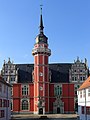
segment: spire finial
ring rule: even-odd
[[[40,33],[43,33],[43,27],[44,29],[43,25],[42,12],[42,6],[44,5],[40,5],[41,10],[40,21]]]
[[[40,7],[41,11],[41,16],[42,14],[42,7],[43,5],[41,3]]]

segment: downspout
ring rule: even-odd
[[[85,91],[85,109],[84,107],[85,113],[85,120],[87,120],[87,116],[86,107],[86,89],[84,89]]]

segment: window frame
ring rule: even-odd
[[[29,86],[27,85],[22,85],[22,96],[26,96],[29,95]]]
[[[28,111],[29,109],[29,100],[27,99],[23,99],[21,104],[22,108],[21,106],[22,110],[23,111]],[[24,102],[27,102],[25,105]]]

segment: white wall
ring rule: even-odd
[[[82,91],[82,98],[80,98],[80,91],[76,92],[78,93],[78,113],[80,117],[80,120],[90,120],[90,115],[82,114],[82,107],[83,105],[85,109],[85,106],[90,106],[90,96],[88,96],[88,88],[85,89],[86,94],[84,98],[83,93],[84,90],[80,90]]]
[[[5,114],[5,117],[1,118],[0,119],[1,120],[9,120],[11,117],[11,113],[10,104],[11,94],[10,90],[11,88],[5,84],[3,82],[2,84],[0,80],[0,84],[2,85],[2,92],[0,92],[0,99],[4,100],[2,99],[9,100],[9,107],[2,107],[4,106],[0,107],[0,110],[4,110]],[[6,89],[4,93],[4,86]]]

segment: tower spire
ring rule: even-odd
[[[42,11],[42,6],[44,5],[40,5],[41,10],[40,21],[40,33],[43,34],[43,27],[44,29],[43,24]]]

